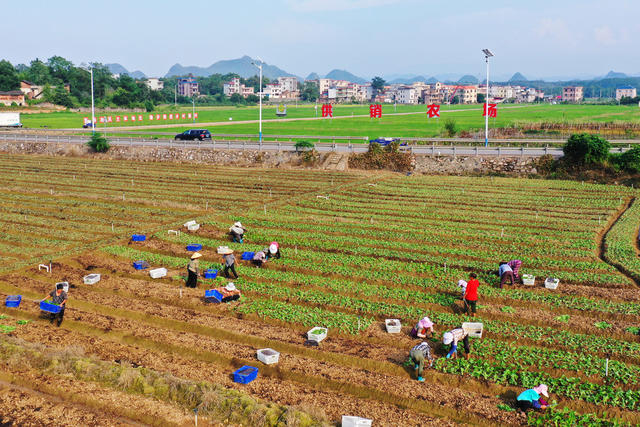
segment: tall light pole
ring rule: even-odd
[[[193,108],[192,109],[192,113],[193,123],[195,123],[195,99],[192,93],[192,104]]]
[[[487,73],[486,82],[486,88],[485,111],[485,147],[488,146],[488,131],[489,115],[488,111],[489,97],[489,58],[495,55],[488,49],[483,49],[482,51],[485,55],[486,69]]]
[[[95,117],[94,96],[94,87],[93,72],[93,68],[90,64],[88,70],[82,66],[82,63],[79,68],[81,68],[85,70],[86,71],[90,72],[91,90],[91,111],[92,115],[91,119],[92,127],[92,133],[95,133]]]
[[[262,79],[263,61],[259,58],[257,59],[261,62],[260,63],[259,65],[254,62],[252,62],[252,66],[253,65],[259,69],[259,143],[262,144]]]

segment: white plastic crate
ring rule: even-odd
[[[198,223],[187,226],[189,231],[195,231],[199,230],[200,226],[200,224],[196,224]]]
[[[559,284],[559,279],[555,278],[547,278],[545,281],[545,288],[550,289],[557,289],[557,288]]]
[[[522,275],[523,283],[524,285],[533,286],[535,283],[535,276],[528,274],[524,274]]]
[[[388,333],[400,333],[401,331],[401,323],[399,319],[386,319],[385,322],[386,329]]]
[[[320,342],[324,339],[326,338],[328,332],[327,328],[319,327],[315,327],[313,328],[307,332],[307,336],[308,340],[313,341]]]
[[[462,323],[462,329],[466,331],[470,338],[471,337],[476,338],[480,338],[482,337],[483,329],[483,323],[475,322],[464,322],[466,323]]]
[[[341,423],[342,427],[372,427],[372,421],[373,420],[355,416],[347,416],[343,415]]]
[[[165,268],[158,268],[149,271],[150,276],[155,279],[165,277],[167,274],[167,269]]]
[[[266,365],[278,363],[279,359],[279,355],[280,353],[270,348],[261,349],[257,350],[257,358]]]
[[[187,221],[189,222],[184,223],[184,227],[188,228],[189,227],[196,224],[197,222],[194,220],[190,220],[192,221]]]
[[[87,284],[91,285],[96,283],[100,281],[101,279],[101,275],[97,273],[94,273],[84,276],[84,279],[83,277],[84,284]]]

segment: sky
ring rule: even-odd
[[[612,70],[640,76],[640,0],[495,0],[491,1],[461,0],[447,2],[432,0],[250,0],[244,1],[192,0],[184,2],[120,0],[104,2],[34,0],[27,2],[0,0],[4,18],[0,26],[3,37],[0,58],[16,64],[60,55],[78,64],[84,62],[119,63],[130,71],[141,70],[148,76],[163,76],[173,64],[208,66],[219,60],[245,56],[258,57],[291,73],[304,77],[313,72],[323,75],[336,67],[364,77],[401,75],[485,75],[485,66],[482,48],[490,48],[496,55],[491,61],[491,71],[496,78],[507,78],[517,71],[529,78],[557,78],[601,76]]]

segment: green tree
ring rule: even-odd
[[[312,81],[306,81],[302,83],[300,90],[300,96],[302,100],[309,102],[315,102],[319,97],[319,89],[318,84]]]
[[[453,137],[456,135],[457,131],[457,125],[455,119],[449,118],[448,118],[444,121],[445,134],[449,137]]]
[[[477,103],[481,104],[485,103],[486,97],[487,96],[483,93],[478,93],[477,96]]]
[[[34,59],[36,60],[31,61],[30,65],[25,72],[25,79],[37,85],[43,85],[51,82],[51,76],[49,68],[47,65],[38,59]]]
[[[243,96],[238,93],[235,93],[230,96],[230,101],[235,104],[245,103],[243,102],[245,101],[243,97]]]
[[[108,140],[103,136],[99,133],[95,132],[97,133],[93,133],[90,139],[86,144],[95,152],[105,152],[109,150],[110,146]]]
[[[383,90],[385,85],[386,85],[386,81],[382,78],[377,76],[372,79],[371,84],[372,88],[376,91],[381,91]]]
[[[625,152],[616,157],[616,163],[619,167],[625,171],[633,173],[640,173],[640,147],[636,146]]]
[[[9,91],[19,89],[20,85],[20,81],[16,71],[12,64],[9,61],[3,60],[0,63],[0,91]]]
[[[603,164],[608,158],[610,153],[611,145],[608,141],[596,135],[584,134],[572,134],[563,148],[564,158],[568,163],[576,165],[594,165]]]

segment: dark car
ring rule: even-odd
[[[88,122],[82,125],[84,126],[81,127],[86,128],[91,128],[93,127],[91,122]]]
[[[393,142],[400,142],[400,139],[396,138],[385,138],[381,137],[379,138],[370,140],[369,142],[372,143],[377,143],[382,146],[386,146],[392,143]],[[400,143],[400,146],[406,146],[407,144],[405,141],[404,143]]]
[[[192,130],[187,130],[182,133],[176,135],[174,139],[177,140],[198,140],[202,141],[206,139],[211,139],[211,135],[209,131],[205,129],[190,129]]]

